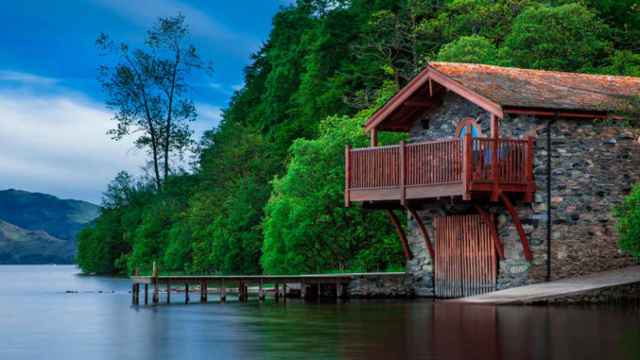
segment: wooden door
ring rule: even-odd
[[[454,215],[435,218],[436,242],[435,281],[435,296],[448,298],[468,296],[494,291],[496,283],[496,255],[494,249],[489,226],[482,222],[480,215]]]

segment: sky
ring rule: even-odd
[[[206,130],[215,127],[233,92],[243,86],[243,68],[249,64],[251,54],[259,49],[268,36],[273,15],[291,0],[71,0],[49,1],[22,0],[18,1],[0,1],[0,190],[10,188],[47,193],[63,198],[72,198],[98,203],[107,185],[121,169],[140,175],[146,162],[145,153],[133,147],[131,138],[114,143],[105,132],[114,126],[113,115],[104,105],[104,96],[96,79],[98,65],[105,62],[96,49],[94,40],[102,32],[109,34],[114,40],[126,42],[133,47],[141,46],[147,30],[162,16],[184,15],[192,33],[192,41],[203,57],[213,62],[215,72],[192,88],[192,96],[200,116],[193,125],[197,138]]]

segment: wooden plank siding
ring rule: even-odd
[[[460,196],[469,199],[474,192],[493,192],[497,198],[499,192],[526,193],[528,199],[535,190],[533,175],[533,140],[474,138],[467,137],[462,140],[458,139],[353,149],[347,147],[345,151],[345,201],[347,205],[352,201],[378,201],[399,200],[402,204],[408,199],[421,199]]]
[[[435,218],[436,243],[435,279],[435,289],[437,297],[450,298],[477,295],[495,290],[497,273],[496,264],[496,254],[489,226],[483,222],[480,215],[452,215]]]

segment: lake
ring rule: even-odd
[[[246,304],[229,301],[225,304],[214,303],[215,297],[210,295],[208,304],[180,304],[183,294],[171,294],[175,304],[152,307],[132,307],[128,279],[80,276],[75,266],[0,266],[0,359],[137,359],[281,359],[393,359],[397,358],[440,359],[640,359],[640,308],[633,306],[462,306],[427,300],[399,301],[350,301],[346,303],[322,303],[306,304],[294,299],[284,303],[250,301]],[[190,299],[198,301],[195,292]]]

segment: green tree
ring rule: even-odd
[[[510,59],[512,64],[517,67],[541,69],[571,71],[591,71],[597,67],[602,66],[611,51],[611,42],[606,38],[609,34],[609,27],[598,18],[594,12],[580,4],[567,4],[557,7],[553,7],[540,5],[527,8],[515,19],[510,33],[505,40],[503,51],[505,57]]]
[[[617,219],[617,229],[619,233],[619,245],[622,250],[640,259],[640,184],[637,184],[629,195],[625,198],[623,202],[614,212]]]
[[[387,218],[378,212],[368,212],[356,205],[351,208],[344,208],[344,145],[366,146],[368,140],[362,131],[362,126],[372,111],[367,110],[352,118],[341,116],[330,117],[321,123],[320,137],[312,140],[297,140],[291,147],[291,158],[285,175],[274,180],[274,189],[266,208],[264,227],[264,241],[261,262],[265,272],[278,274],[328,271],[349,269],[366,271],[374,269],[379,270],[403,263],[399,243],[393,235]]]
[[[436,59],[440,61],[445,61],[469,63],[491,64],[495,65],[504,64],[504,61],[501,61],[498,53],[498,49],[487,39],[480,36],[475,35],[469,36],[461,37],[453,42],[448,44],[441,48]]]
[[[106,101],[107,107],[116,111],[114,118],[117,122],[117,126],[108,132],[114,140],[122,140],[126,135],[139,134],[135,142],[136,146],[145,149],[150,153],[156,185],[159,190],[171,172],[170,155],[177,152],[180,156],[191,143],[191,132],[188,123],[196,119],[197,113],[194,103],[188,96],[189,87],[188,78],[194,70],[201,70],[206,73],[212,72],[212,68],[210,64],[202,60],[194,46],[188,43],[189,32],[183,16],[160,18],[157,23],[148,33],[145,41],[146,49],[132,49],[125,43],[117,44],[103,33],[96,40],[97,47],[105,54],[115,57],[117,64],[100,66],[99,79],[107,97]]]

